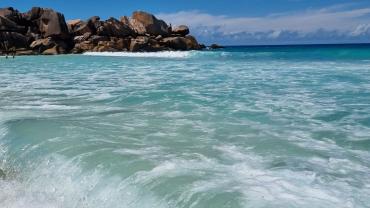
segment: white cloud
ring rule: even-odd
[[[369,24],[361,24],[356,27],[351,33],[352,36],[354,36],[369,35],[370,37],[369,33],[370,35],[370,21]]]
[[[370,8],[365,8],[349,9],[342,5],[335,6],[316,10],[310,10],[292,13],[271,14],[263,17],[232,17],[224,15],[213,15],[198,11],[183,11],[175,13],[164,13],[156,15],[160,18],[172,23],[174,25],[184,24],[189,25],[193,33],[202,39],[206,40],[213,39],[218,40],[227,39],[233,37],[234,40],[244,41],[248,40],[253,41],[253,39],[259,40],[272,39],[280,42],[283,37],[287,41],[291,39],[303,40],[309,38],[315,39],[313,35],[319,39],[321,33],[323,38],[334,37],[345,39],[352,38],[364,39],[364,35],[369,35],[368,41],[370,41]]]

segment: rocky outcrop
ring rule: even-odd
[[[140,11],[133,12],[131,17],[123,16],[119,20],[112,17],[106,20],[101,20],[99,16],[94,16],[85,21],[80,19],[71,20],[66,22],[63,14],[50,9],[35,7],[27,12],[21,13],[11,7],[0,9],[0,33],[1,51],[9,51],[11,48],[16,49],[18,54],[38,54],[51,55],[69,53],[81,53],[89,51],[129,51],[133,52],[148,51],[179,50],[200,50],[202,47],[193,36],[189,35],[190,31],[188,27],[183,25],[173,28],[163,21],[158,19],[153,15],[146,12]]]
[[[158,20],[154,15],[141,11],[135,11],[132,15],[132,20],[145,28],[145,33],[152,35],[160,35],[164,36],[169,35],[171,31],[170,30],[169,26],[162,20]]]
[[[103,22],[102,21],[100,26],[96,28],[96,31],[97,35],[111,37],[127,37],[134,34],[133,30],[127,25],[112,17],[111,18]]]
[[[188,27],[184,25],[179,25],[181,26],[175,27],[176,28],[172,29],[172,33],[175,34],[177,34],[181,36],[185,36],[189,34],[190,31]]]
[[[217,44],[213,44],[208,47],[211,49],[221,49],[225,47]]]
[[[50,37],[49,38],[41,39],[36,40],[31,43],[30,47],[32,50],[41,54],[47,55],[51,55],[62,54],[66,53],[69,47],[68,46],[65,42],[60,40],[56,40]]]

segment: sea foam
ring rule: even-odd
[[[17,208],[23,207],[38,208],[65,208],[168,207],[218,208],[281,207],[302,208],[313,207],[368,208],[370,191],[370,139],[370,95],[370,66],[360,57],[343,59],[341,55],[328,57],[332,50],[319,56],[311,53],[324,50],[298,50],[293,47],[288,50],[272,49],[236,48],[214,51],[139,53],[95,53],[82,55],[18,57],[1,63],[0,68],[0,167],[6,174],[5,180],[0,180],[0,207]],[[356,50],[347,49],[356,54]]]
[[[120,57],[130,57],[149,58],[186,58],[191,56],[192,52],[186,51],[165,51],[161,52],[140,52],[136,53],[128,52],[87,52],[82,55],[93,56],[101,56]]]

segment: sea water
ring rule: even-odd
[[[141,53],[89,53],[82,55],[40,56],[26,56],[13,59],[0,58],[0,168],[5,174],[0,181],[0,207],[9,208],[191,208],[274,208],[278,207],[291,208],[319,207],[356,208],[370,207],[370,46],[364,45],[334,46],[232,47],[217,51]]]

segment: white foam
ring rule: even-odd
[[[136,53],[130,52],[87,52],[82,55],[93,56],[100,56],[119,57],[130,57],[149,58],[186,58],[191,56],[193,52],[185,51],[164,51],[160,52],[134,52]]]
[[[64,207],[68,208],[77,207],[84,207],[89,208],[100,207],[104,208],[113,207],[141,207],[145,208],[154,207],[164,208],[169,207],[150,193],[145,193],[129,182],[131,181],[116,177],[104,178],[104,174],[98,171],[88,172],[83,173],[79,166],[73,162],[61,157],[51,157],[36,163],[32,171],[27,173],[23,178],[18,178],[7,180],[0,180],[0,185],[1,189],[0,196],[1,207],[14,208],[21,208],[25,207],[34,208],[57,208]]]

